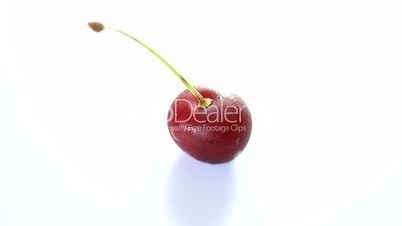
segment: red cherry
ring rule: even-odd
[[[246,146],[250,136],[252,127],[252,122],[250,113],[248,108],[242,99],[236,95],[225,96],[212,89],[206,88],[197,88],[201,95],[212,100],[212,104],[206,108],[200,105],[198,99],[187,90],[183,91],[174,101],[171,106],[168,116],[168,128],[173,139],[180,148],[193,157],[201,161],[209,163],[222,163],[230,161],[236,157]]]
[[[244,149],[248,142],[251,133],[252,125],[251,116],[249,110],[243,100],[236,95],[223,95],[214,90],[206,88],[195,88],[171,65],[161,56],[155,51],[138,39],[118,29],[105,26],[98,22],[87,23],[91,29],[98,32],[108,29],[118,32],[130,38],[148,50],[160,60],[187,86],[188,90],[183,91],[174,101],[168,115],[168,125],[170,133],[176,144],[186,152],[198,160],[209,163],[222,163],[227,162],[233,159]]]

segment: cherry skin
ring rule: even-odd
[[[188,90],[183,91],[173,102],[169,111],[168,118],[168,125],[169,131],[173,139],[179,147],[194,158],[207,163],[224,163],[232,160],[245,148],[251,135],[252,125],[251,115],[247,106],[239,96],[235,95],[226,96],[215,90],[203,87],[196,87],[201,95],[212,100],[212,104],[206,108],[200,105],[199,100]]]

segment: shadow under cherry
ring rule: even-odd
[[[215,225],[222,221],[229,212],[234,201],[236,185],[234,171],[234,165],[232,162],[224,164],[213,165],[203,163],[193,159],[184,153],[177,161],[173,168],[171,175],[170,184],[168,188],[168,207],[170,212],[176,219],[178,223],[182,225],[203,226]]]

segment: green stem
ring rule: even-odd
[[[155,51],[147,45],[138,39],[125,32],[115,28],[111,27],[104,27],[106,28],[120,33],[126,36],[135,41],[148,50],[167,66],[186,86],[189,90],[200,102],[203,106],[207,108],[208,107],[212,104],[212,100],[209,98],[205,98],[179,73],[171,64]]]

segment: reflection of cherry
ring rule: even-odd
[[[178,146],[190,155],[201,161],[209,163],[223,163],[231,160],[244,149],[248,142],[251,133],[252,123],[250,112],[243,100],[236,95],[224,95],[215,90],[202,87],[195,88],[183,78],[181,74],[162,57],[148,46],[136,38],[120,30],[114,28],[106,27],[102,24],[97,22],[93,22],[88,24],[94,31],[99,32],[107,28],[118,32],[132,39],[147,49],[158,58],[187,86],[188,90],[183,91],[173,102],[168,115],[168,125],[171,136]]]

